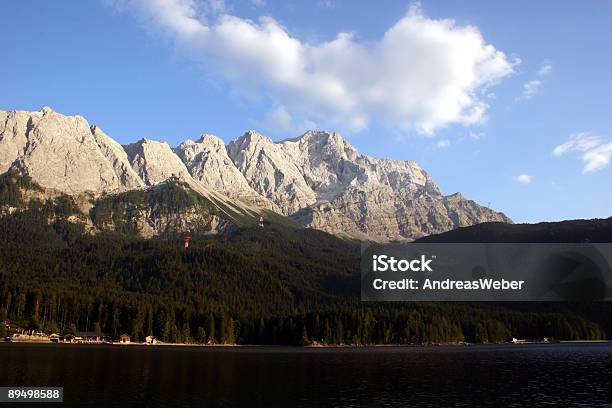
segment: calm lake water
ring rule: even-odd
[[[392,347],[325,349],[248,347],[209,348],[95,346],[15,344],[0,344],[0,386],[64,386],[64,406],[133,406],[162,407],[185,406],[228,407],[318,407],[483,406],[612,406],[612,344],[583,344],[445,347]]]

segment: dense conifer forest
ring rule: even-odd
[[[25,206],[21,192],[25,188],[36,190],[26,179],[13,179],[12,183],[0,182],[0,205],[5,209],[0,220],[0,321],[9,320],[13,325],[52,332],[96,331],[116,336],[127,331],[136,341],[152,334],[163,341],[229,344],[377,344],[466,342],[504,342],[511,338],[594,339],[612,338],[611,308],[605,303],[578,304],[560,303],[489,304],[441,303],[366,303],[359,300],[359,244],[315,230],[295,228],[288,224],[270,223],[264,228],[246,226],[219,236],[193,233],[190,247],[184,248],[181,235],[170,234],[146,240],[126,232],[87,232],[84,224],[67,217],[86,218],[69,197],[57,197],[53,200],[30,200]],[[5,211],[9,207],[19,207],[20,211]]]

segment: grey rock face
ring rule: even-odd
[[[308,185],[301,172],[297,163],[293,161],[291,157],[285,153],[281,147],[270,139],[254,131],[250,131],[228,145],[228,154],[237,168],[244,176],[252,188],[260,194],[276,204],[284,215],[289,215],[308,205],[316,203],[316,195]]]
[[[105,134],[102,130],[95,126],[91,126],[91,131],[102,153],[112,166],[116,175],[119,179],[122,187],[127,190],[144,186],[145,184],[135,171],[131,167],[127,154],[121,145]]]
[[[26,173],[41,185],[69,193],[113,191],[121,189],[122,185],[113,168],[100,150],[86,120],[80,116],[63,116],[48,108],[44,108],[39,112],[3,112],[2,116],[6,118],[0,131],[2,142],[1,166],[6,172],[7,166],[18,168]]]
[[[251,147],[252,143],[246,143],[246,135],[233,144],[232,158],[238,157],[236,164],[249,180],[270,180],[279,166],[268,165],[271,156],[276,159],[273,163],[282,163],[285,168],[296,169],[302,177],[282,178],[284,184],[258,183],[253,186],[263,190],[275,203],[303,225],[335,233],[344,233],[359,237],[364,235],[377,240],[414,239],[427,235],[486,221],[498,221],[511,222],[507,217],[456,195],[445,197],[430,176],[413,161],[377,159],[359,154],[355,148],[335,132],[308,132],[300,137],[286,140],[276,144],[267,139],[257,141],[261,146],[259,151]],[[300,190],[307,199],[290,202],[294,207],[287,206],[286,195],[275,193],[274,188],[280,188],[282,192]],[[248,166],[243,165],[250,158]]]
[[[193,178],[213,190],[225,195],[230,198],[236,198],[263,208],[277,210],[276,206],[253,189],[242,174],[236,167],[228,155],[224,142],[217,136],[204,134],[198,141],[187,140],[183,142],[176,148],[175,152],[185,164]]]
[[[185,165],[166,142],[160,142],[142,138],[139,142],[123,146],[133,170],[142,180],[147,185],[154,185],[174,177],[192,182],[191,176]]]
[[[31,113],[22,111],[0,111],[0,173],[5,173],[15,162],[19,158],[23,156],[27,142],[27,135],[30,130],[29,124]]]

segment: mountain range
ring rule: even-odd
[[[25,197],[52,199],[61,195],[69,196],[85,216],[82,221],[94,228],[109,229],[128,229],[143,236],[151,236],[170,231],[178,232],[193,230],[219,232],[243,223],[254,223],[259,217],[323,230],[330,233],[379,241],[410,240],[488,221],[512,223],[508,217],[465,198],[459,193],[444,195],[431,177],[414,161],[379,159],[361,154],[337,132],[309,131],[296,138],[276,142],[254,131],[250,131],[226,145],[218,136],[205,134],[195,141],[187,139],[174,148],[163,142],[143,139],[131,144],[121,145],[81,116],[65,116],[47,107],[38,112],[0,110],[0,174],[27,176],[41,190]]]

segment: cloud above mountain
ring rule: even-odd
[[[414,5],[376,41],[361,40],[356,33],[340,32],[332,40],[314,43],[304,41],[291,34],[287,28],[270,16],[265,16],[254,22],[229,14],[224,7],[211,7],[209,3],[192,0],[105,0],[106,4],[116,9],[134,15],[145,27],[159,32],[204,63],[205,69],[230,84],[233,89],[253,95],[264,95],[275,106],[283,106],[289,115],[332,124],[353,131],[365,130],[373,120],[402,129],[415,129],[422,133],[430,133],[449,124],[471,125],[484,122],[488,106],[485,95],[487,88],[511,74],[516,62],[487,42],[476,26],[461,26],[451,19],[432,19],[425,15],[418,5]]]
[[[579,152],[581,159],[585,163],[582,173],[590,173],[598,171],[608,166],[612,158],[612,140],[603,138],[598,136],[587,133],[579,133],[570,137],[569,140],[555,147],[552,153],[556,156],[562,156],[571,152]]]
[[[542,80],[530,80],[523,85],[523,91],[521,97],[521,99],[530,99],[534,97],[539,91],[540,88],[542,84]]]
[[[533,177],[530,175],[526,174],[519,174],[515,179],[518,183],[527,185],[532,183]]]
[[[523,84],[523,90],[521,96],[517,100],[531,99],[539,93],[541,88],[544,83],[543,77],[547,76],[552,72],[553,68],[552,64],[548,63],[543,63],[540,67],[537,72],[537,77],[540,79],[533,79],[528,81]]]

